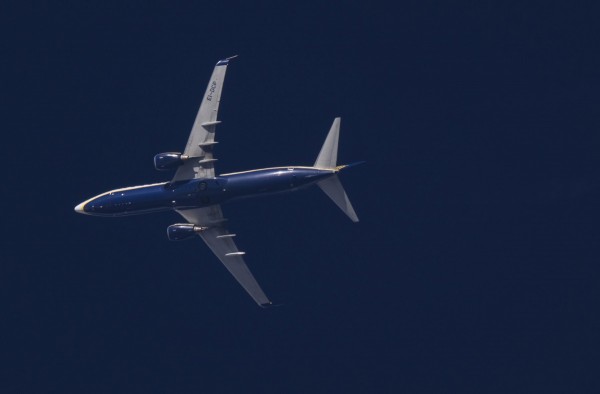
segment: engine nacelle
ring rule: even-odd
[[[161,171],[173,169],[183,164],[183,162],[186,157],[180,153],[176,152],[167,152],[165,153],[161,153],[154,156],[154,165],[156,169]]]
[[[169,240],[174,241],[179,241],[191,238],[193,236],[207,229],[206,227],[197,226],[188,222],[183,224],[178,224],[170,225],[167,229],[167,235]]]

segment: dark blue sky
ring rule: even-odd
[[[341,4],[229,3],[186,5],[85,5],[78,3],[2,6],[2,105],[4,162],[1,310],[2,362],[0,392],[70,392],[269,393],[344,392],[477,393],[598,392],[599,351],[600,161],[598,157],[600,41],[594,9],[564,2],[486,2],[440,5],[435,2]],[[108,189],[166,180],[170,175],[153,171],[153,154],[183,149],[211,70],[219,58],[240,54],[230,65],[221,104],[217,172],[225,172],[278,165],[312,165],[334,117],[342,116],[339,162],[368,161],[344,175],[342,180],[362,222],[353,225],[317,188],[291,195],[227,205],[223,209],[251,268],[270,297],[285,306],[268,310],[258,309],[200,240],[174,244],[166,239],[165,227],[182,219],[173,213],[110,220],[74,214],[73,205]]]

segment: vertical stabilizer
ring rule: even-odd
[[[341,118],[337,116],[334,120],[327,137],[323,145],[316,161],[314,165],[315,168],[332,169],[336,167],[339,135],[340,124]]]
[[[316,183],[350,219],[354,222],[358,222],[359,220],[349,200],[337,175],[334,175]],[[336,119],[338,125],[339,127],[339,118]],[[336,146],[337,144],[337,138],[336,140]]]

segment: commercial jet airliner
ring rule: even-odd
[[[243,257],[245,253],[237,248],[233,238],[237,235],[227,231],[227,222],[222,213],[221,204],[243,198],[297,190],[316,183],[352,221],[358,222],[357,216],[337,176],[339,172],[350,165],[336,165],[340,118],[335,119],[318,156],[313,166],[288,166],[258,169],[215,176],[213,149],[217,143],[215,139],[215,128],[221,122],[216,119],[227,66],[233,57],[218,61],[214,69],[183,153],[170,152],[158,154],[153,158],[156,170],[176,170],[172,181],[117,189],[100,194],[77,205],[74,211],[84,214],[98,216],[121,216],[175,210],[188,222],[170,225],[167,229],[167,235],[170,240],[184,240],[199,235],[208,246],[257,304],[263,307],[272,305],[248,268]]]

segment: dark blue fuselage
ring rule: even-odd
[[[213,178],[201,179],[194,179],[187,181],[171,182],[117,189],[101,194],[78,205],[75,210],[82,213],[101,216],[122,216],[170,210],[174,209],[183,210],[223,203],[242,198],[291,191],[304,187],[326,178],[334,174],[336,170],[325,170],[308,167],[276,167],[221,175]]]

